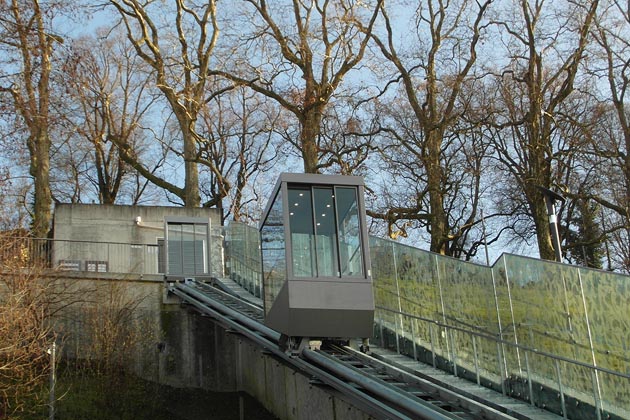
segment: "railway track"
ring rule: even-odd
[[[324,343],[319,349],[307,348],[298,353],[287,353],[279,349],[280,334],[263,325],[263,309],[207,284],[193,281],[186,283],[176,283],[169,285],[169,292],[178,296],[186,303],[205,315],[210,316],[225,327],[245,336],[288,364],[310,376],[313,384],[330,387],[343,394],[344,398],[375,418],[392,419],[490,419],[494,420],[519,418],[502,411],[489,401],[469,398],[463,394],[407,372],[384,361],[362,353],[350,347]]]
[[[501,412],[487,405],[465,397],[458,393],[417,377],[394,367],[383,361],[377,359],[348,347],[332,346],[319,351],[324,355],[339,364],[353,370],[357,375],[357,383],[364,387],[366,383],[372,382],[374,386],[389,389],[393,395],[398,395],[398,398],[392,398],[390,403],[396,405],[401,412],[407,411],[407,405],[423,405],[441,414],[446,418],[457,419],[514,419],[510,415]]]

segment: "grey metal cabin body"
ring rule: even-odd
[[[364,200],[364,182],[362,177],[333,175],[282,173],[279,178],[264,213],[260,226],[265,324],[288,338],[304,337],[312,339],[336,339],[367,338],[373,335],[374,306]]]

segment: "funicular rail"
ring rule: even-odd
[[[169,285],[169,291],[200,312],[213,318],[223,326],[246,337],[289,365],[311,377],[314,384],[327,385],[343,394],[346,399],[360,409],[376,418],[391,419],[513,419],[514,417],[430,382],[421,380],[396,369],[384,362],[360,353],[348,347],[331,346],[324,350],[303,349],[299,354],[283,352],[278,345],[280,334],[261,324],[262,314],[261,309],[209,285],[194,281],[185,283],[173,283]]]

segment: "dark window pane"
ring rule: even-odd
[[[335,189],[336,195],[337,211],[339,242],[339,250],[341,265],[341,276],[363,276],[363,262],[361,246],[360,226],[357,202],[357,188],[338,187]]]
[[[292,264],[294,277],[315,277],[315,244],[312,207],[311,193],[310,189],[291,188],[288,190],[289,222],[291,237]]]
[[[326,277],[339,276],[339,271],[337,255],[337,250],[336,226],[334,214],[334,196],[332,188],[326,188],[316,187],[314,191],[315,224],[316,238],[317,276],[322,277]]]
[[[283,217],[282,194],[279,192],[263,225],[261,231],[261,243],[263,270],[264,309],[268,312],[276,298],[286,279],[286,274],[285,251],[286,246],[284,237],[285,232]]]
[[[182,234],[181,225],[168,223],[168,243],[167,247],[168,251],[168,274],[183,274],[182,247]]]
[[[168,222],[167,226],[168,232],[168,241],[167,245],[168,253],[168,274],[175,275],[189,275],[204,274],[208,273],[207,246],[208,224],[200,224]]]

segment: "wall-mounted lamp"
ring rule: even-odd
[[[136,215],[135,220],[136,225],[140,225],[142,221],[142,220],[141,216],[137,216]]]

